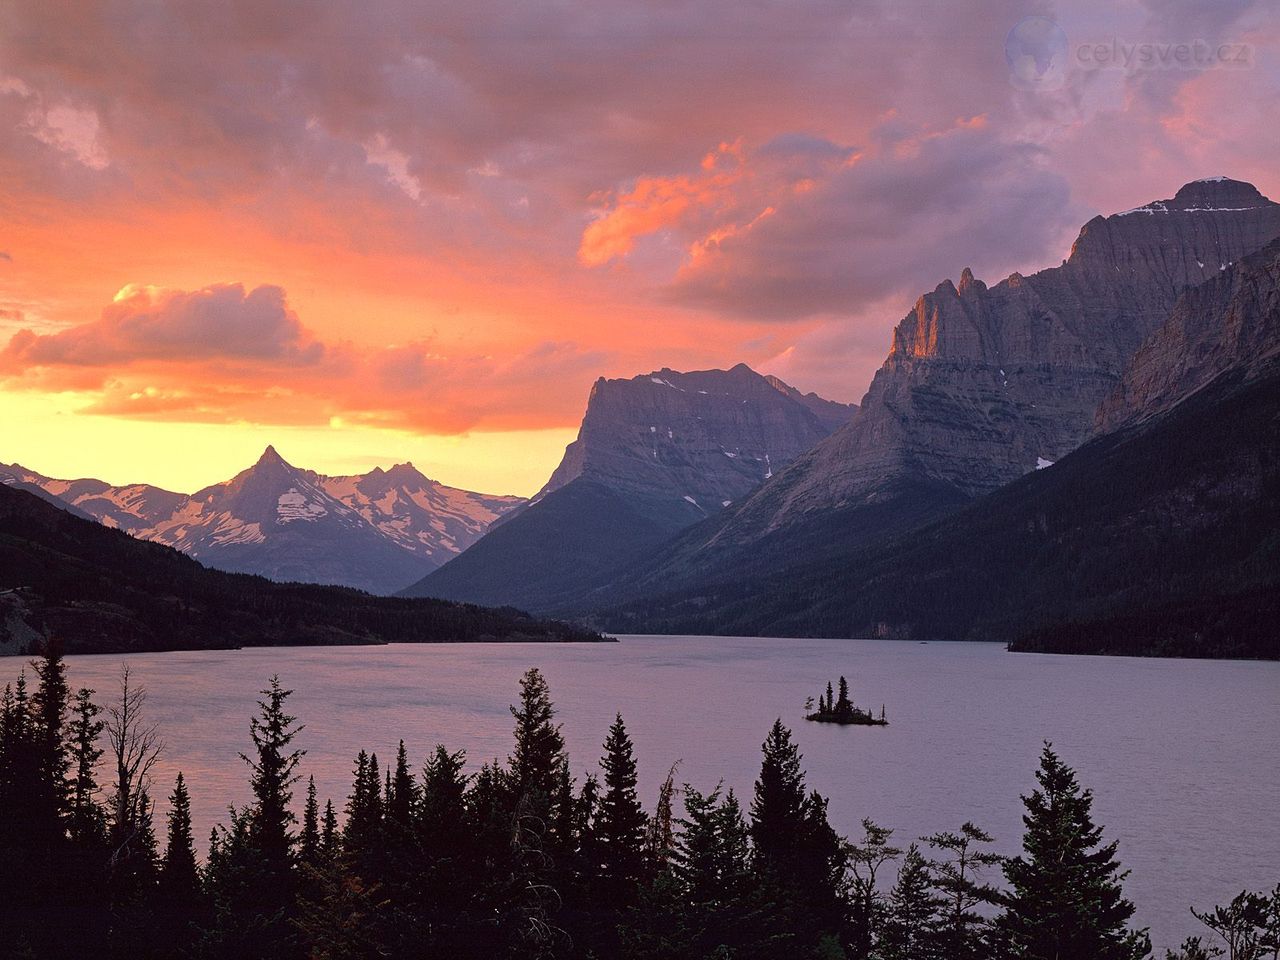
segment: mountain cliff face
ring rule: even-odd
[[[851,416],[853,409],[800,391],[740,364],[732,369],[683,373],[666,369],[625,380],[600,380],[593,386],[578,438],[570,444],[552,477],[530,504],[493,528],[479,543],[407,591],[412,596],[432,596],[543,609],[585,588],[612,569],[684,528],[716,514],[763,483]]]
[[[675,583],[600,609],[594,621],[616,631],[1012,640],[1018,649],[1195,656],[1280,657],[1275,623],[1280,611],[1280,346],[1280,241],[1182,295],[1166,323],[1142,347],[1122,384],[1103,406],[1099,419],[1119,428],[931,524],[873,542],[849,541],[840,556],[713,582]]]
[[[270,446],[256,464],[229,481],[212,485],[189,496],[142,485],[114,487],[97,480],[58,481],[17,466],[0,467],[0,482],[39,489],[111,527],[176,548],[213,567],[234,572],[254,573],[276,580],[352,586],[375,593],[390,593],[402,588],[477,540],[496,518],[524,501],[520,498],[488,496],[446,487],[428,479],[408,463],[358,476],[330,477],[291,466]]]
[[[875,501],[905,478],[950,488],[966,498],[985,493],[1068,453],[1092,434],[1098,404],[1112,391],[1137,348],[1166,319],[1181,291],[1216,277],[1228,266],[1280,236],[1280,207],[1245,182],[1217,179],[1186,184],[1173,198],[1086,223],[1064,264],[1026,277],[1015,274],[989,288],[966,270],[957,286],[947,280],[922,298],[894,330],[891,350],[854,419],[753,498],[735,517],[734,524],[766,531],[786,525],[810,512]]]
[[[711,582],[848,551],[855,543],[905,530],[1058,460],[1093,435],[1098,407],[1117,387],[1130,358],[1169,314],[1182,291],[1220,276],[1234,263],[1280,236],[1280,207],[1246,183],[1220,178],[1187,184],[1172,198],[1086,223],[1065,262],[1029,276],[1013,275],[990,288],[965,270],[958,284],[946,280],[921,298],[894,330],[891,350],[852,420],[717,520],[691,530],[631,570],[602,597],[579,600],[586,605],[663,590],[691,579]]]
[[[564,458],[536,500],[582,477],[621,492],[670,501],[693,521],[716,512],[755,488],[850,418],[855,408],[801,393],[775,377],[763,377],[742,363],[731,369],[680,373],[667,368],[627,380],[598,380],[592,389],[578,438],[567,447]]]
[[[1106,433],[1165,411],[1227,371],[1239,369],[1247,375],[1270,365],[1280,351],[1280,240],[1182,295],[1166,323],[1140,348],[1118,386],[1101,404],[1096,417],[1097,432]]]

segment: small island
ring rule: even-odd
[[[888,725],[883,704],[878,718],[869,711],[859,708],[850,700],[846,678],[841,676],[838,682],[838,695],[833,693],[832,683],[828,682],[825,693],[818,698],[815,711],[813,698],[807,699],[805,707],[805,719],[810,721],[846,725],[861,725],[884,726]]]

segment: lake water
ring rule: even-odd
[[[250,749],[248,725],[258,691],[273,673],[296,692],[289,704],[307,727],[298,740],[321,793],[341,809],[358,749],[375,749],[384,765],[403,736],[416,767],[436,742],[467,750],[472,763],[508,755],[517,679],[528,666],[539,666],[548,678],[577,776],[595,765],[613,712],[621,711],[636,743],[643,795],[650,809],[670,764],[680,760],[678,779],[706,790],[722,780],[747,800],[759,766],[761,742],[775,716],[792,726],[804,755],[809,784],[829,797],[833,826],[852,837],[864,816],[896,829],[895,838],[904,842],[972,820],[996,836],[1001,852],[1016,852],[1021,834],[1019,795],[1031,789],[1042,740],[1049,739],[1096,795],[1095,812],[1132,874],[1126,888],[1160,948],[1197,929],[1186,908],[1224,902],[1242,888],[1261,889],[1280,883],[1280,667],[1278,663],[1156,660],[1009,654],[1000,645],[678,637],[625,637],[609,645],[396,645],[384,647],[294,648],[71,658],[71,681],[99,690],[99,703],[111,699],[122,662],[149,691],[148,713],[161,723],[168,744],[155,792],[166,796],[178,768],[188,777],[199,837],[234,804],[247,802],[246,769],[236,754]],[[803,722],[803,702],[841,672],[849,678],[855,703],[888,710],[888,728],[837,727]],[[0,669],[15,675],[20,663],[10,659]]]

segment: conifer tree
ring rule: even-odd
[[[853,713],[853,705],[849,695],[849,690],[847,681],[844,676],[840,676],[838,697],[834,709],[835,715],[840,718],[849,718]]]
[[[414,811],[417,805],[417,786],[409,768],[404,740],[400,740],[397,752],[394,777],[389,783],[387,802],[387,817],[389,824],[395,827],[401,837],[407,836],[411,826]]]
[[[101,710],[91,701],[93,691],[81,687],[74,700],[71,738],[74,775],[71,801],[70,836],[79,843],[95,843],[104,839],[105,815],[97,800],[98,785],[95,773],[104,751],[98,746],[98,739],[103,729],[104,723],[96,719]]]
[[[932,880],[927,862],[913,842],[907,850],[888,900],[887,912],[879,939],[877,960],[953,960],[952,956],[942,951],[938,936],[942,900],[932,891]]]
[[[200,872],[196,862],[190,811],[190,801],[183,774],[179,772],[169,799],[170,809],[167,818],[167,838],[165,852],[160,865],[153,906],[154,932],[161,956],[186,956],[191,949],[197,936],[198,926],[207,921]]]
[[[336,814],[331,800],[326,800],[324,812],[321,823],[320,842],[320,851],[324,862],[332,862],[337,855],[339,839]]]
[[[785,874],[798,850],[797,844],[804,833],[806,797],[799,751],[792,741],[791,733],[778,718],[762,746],[763,760],[751,807],[751,836],[757,858],[765,869]]]
[[[599,846],[601,872],[612,893],[624,897],[630,894],[643,875],[645,833],[647,818],[639,802],[636,789],[637,773],[632,744],[620,713],[612,725],[604,744],[605,754],[601,761],[603,772],[604,792],[600,799],[595,824],[596,841]]]
[[[161,884],[170,898],[181,901],[193,901],[199,893],[199,877],[193,838],[190,808],[190,800],[183,774],[179,770],[170,799],[170,808],[167,819],[168,827],[166,848],[160,871]]]
[[[294,841],[290,826],[297,820],[290,806],[293,794],[292,789],[298,778],[296,770],[305,752],[291,747],[303,727],[284,708],[291,691],[282,687],[277,676],[273,676],[262,694],[265,699],[258,702],[261,714],[251,720],[251,736],[255,749],[255,757],[240,756],[251,768],[250,784],[255,800],[250,813],[250,835],[255,847],[268,869],[283,881],[291,873]]]
[[[318,800],[314,776],[309,776],[305,801],[301,833],[299,839],[299,857],[301,862],[314,866],[320,862],[320,846],[321,842]]]
[[[552,817],[552,808],[563,766],[567,764],[564,742],[559,725],[554,723],[555,713],[546,682],[537,668],[530,668],[522,677],[520,683],[520,705],[509,708],[515,720],[515,745],[510,761],[510,778],[508,782],[512,795],[512,809],[522,798],[526,798],[526,815],[542,819],[545,829]]]
[[[36,780],[30,784],[32,803],[36,818],[31,825],[34,839],[41,843],[54,843],[61,837],[63,819],[70,811],[70,786],[68,780],[70,761],[64,742],[67,709],[70,695],[66,677],[66,667],[58,643],[51,641],[45,645],[41,658],[33,663],[39,683],[31,702],[34,712],[33,735]]]
[[[346,809],[346,821],[343,831],[343,851],[351,868],[360,876],[369,881],[380,879],[382,866],[384,810],[382,800],[382,786],[376,754],[370,755],[361,750],[357,758],[355,778]]]
[[[863,819],[863,839],[850,847],[851,870],[853,874],[851,914],[851,940],[852,954],[855,958],[864,958],[870,955],[874,939],[879,934],[886,909],[878,878],[879,873],[885,865],[895,860],[902,854],[902,850],[891,845],[892,829],[882,827],[868,819]]]
[[[995,903],[999,893],[982,879],[983,872],[1002,863],[1000,856],[982,847],[994,842],[991,836],[970,822],[965,822],[958,833],[942,832],[925,838],[926,843],[939,854],[930,864],[934,885],[943,901],[939,935],[940,948],[944,956],[958,960],[980,960],[990,955],[991,950],[986,937],[988,921],[976,908]]]
[[[222,908],[231,911],[229,928],[224,931],[228,955],[242,950],[247,957],[289,958],[298,955],[298,934],[294,922],[296,906],[295,838],[291,829],[297,818],[291,810],[293,787],[298,779],[297,768],[305,752],[292,746],[302,728],[285,709],[290,692],[273,675],[258,704],[261,714],[251,720],[251,736],[255,749],[253,756],[240,755],[251,770],[250,783],[255,802],[240,815],[232,817],[232,827],[218,843],[224,854],[221,865],[210,852],[209,871],[216,901],[241,906]],[[248,919],[244,914],[244,904],[257,903]]]
[[[1046,742],[1036,776],[1039,786],[1024,798],[1024,855],[1007,860],[1004,869],[1010,888],[999,927],[1006,953],[1011,960],[1053,960],[1064,957],[1087,957],[1091,960],[1134,960],[1150,955],[1150,945],[1145,931],[1129,931],[1126,926],[1135,909],[1124,897],[1121,884],[1126,876],[1115,857],[1117,843],[1103,843],[1103,830],[1092,821],[1092,792],[1079,787],[1075,772],[1063,763]]]
[[[428,857],[438,860],[451,860],[461,855],[464,848],[460,828],[467,815],[466,795],[468,778],[465,772],[465,751],[449,752],[443,744],[438,744],[423,769],[423,781],[419,804],[418,827],[421,845]]]

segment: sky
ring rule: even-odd
[[[410,460],[439,481],[488,492],[531,494],[544,482],[573,436],[595,378],[746,364],[836,400],[858,402],[916,296],[969,266],[987,282],[1059,263],[1086,219],[1170,196],[1186,181],[1219,174],[1246,180],[1280,199],[1280,4],[1245,0],[1103,0],[1069,3],[885,0],[520,0],[333,0],[329,2],[0,0],[0,458],[55,476],[150,482],[187,492],[234,475],[273,442],[292,463],[335,474]]]

